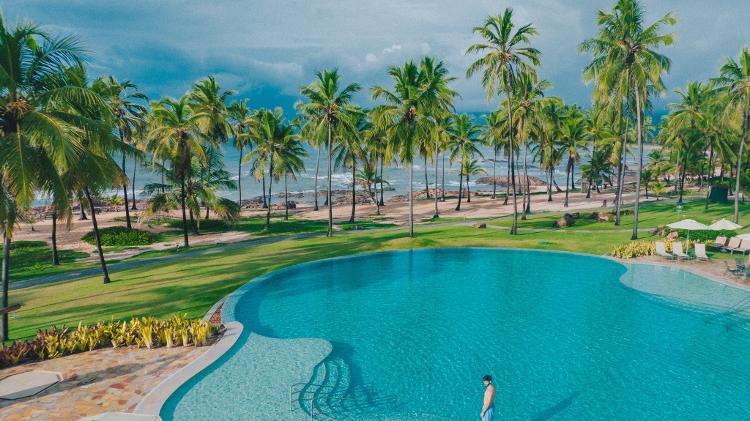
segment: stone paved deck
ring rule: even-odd
[[[32,370],[48,370],[62,373],[64,381],[49,388],[35,396],[14,401],[0,401],[0,420],[6,421],[31,420],[67,421],[108,412],[132,412],[140,401],[150,390],[164,379],[186,365],[205,352],[209,347],[194,348],[196,347],[148,350],[131,347],[119,349],[102,349],[51,360],[0,370],[0,378]]]

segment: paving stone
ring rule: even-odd
[[[15,400],[32,396],[56,384],[62,380],[62,376],[56,372],[37,370],[28,371],[10,375],[0,380],[0,399],[9,400]]]

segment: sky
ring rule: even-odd
[[[345,83],[358,82],[367,88],[356,98],[363,106],[370,106],[369,87],[375,85],[389,86],[386,68],[429,55],[444,60],[452,75],[458,78],[453,87],[462,95],[456,104],[459,111],[480,112],[492,109],[477,78],[466,79],[465,70],[476,57],[464,55],[467,46],[479,40],[471,31],[490,14],[500,14],[505,7],[514,7],[516,23],[532,23],[540,33],[532,42],[543,53],[540,76],[553,83],[549,93],[585,107],[590,105],[591,89],[584,84],[580,73],[591,57],[578,53],[578,43],[594,35],[597,10],[613,6],[613,1],[575,0],[486,1],[482,0],[270,0],[266,1],[230,0],[127,0],[5,0],[1,5],[7,25],[29,19],[51,33],[76,35],[87,50],[91,76],[111,74],[134,82],[152,98],[183,95],[195,81],[212,73],[224,88],[239,90],[239,97],[248,97],[252,107],[284,107],[289,113],[298,97],[299,87],[312,82],[315,70],[338,67]],[[662,51],[673,60],[671,73],[665,78],[669,91],[655,106],[662,109],[675,98],[672,89],[684,86],[688,81],[712,78],[727,57],[736,57],[743,46],[750,45],[746,24],[750,11],[749,0],[643,0],[648,23],[670,11],[677,17],[675,45]]]

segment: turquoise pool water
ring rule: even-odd
[[[492,373],[499,388],[495,408],[501,419],[526,420],[565,419],[649,420],[656,419],[723,420],[750,419],[750,294],[673,268],[641,265],[626,266],[608,259],[573,254],[493,249],[431,249],[382,253],[316,262],[280,271],[245,287],[226,302],[224,317],[242,322],[246,328],[235,347],[215,364],[182,387],[166,404],[161,415],[166,420],[307,419],[313,409],[319,419],[403,420],[478,420],[483,390],[481,376]]]

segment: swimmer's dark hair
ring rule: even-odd
[[[488,374],[483,376],[483,381],[492,382],[492,376]]]

